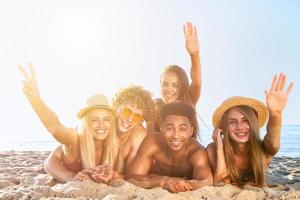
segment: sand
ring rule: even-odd
[[[213,187],[209,186],[193,191],[185,192],[174,194],[160,188],[146,189],[140,188],[123,180],[117,181],[110,186],[101,183],[85,182],[71,182],[64,184],[54,183],[51,176],[46,173],[43,168],[43,162],[50,152],[36,151],[2,151],[0,155],[0,199],[47,199],[51,200],[58,199],[91,199],[120,200],[131,199],[140,200],[157,199],[172,200],[189,199],[187,200],[200,199],[242,199],[240,200],[255,199],[300,199],[300,158],[276,157],[273,160],[267,175],[269,187],[261,188],[246,186],[242,189],[229,185],[222,185]]]

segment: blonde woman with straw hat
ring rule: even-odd
[[[261,187],[265,185],[265,172],[273,157],[278,152],[280,145],[280,138],[282,122],[282,113],[288,101],[288,96],[293,86],[292,82],[285,91],[286,76],[282,73],[278,76],[274,76],[270,89],[265,91],[267,107],[261,102],[255,99],[237,96],[226,99],[214,112],[212,121],[215,128],[213,135],[213,143],[208,145],[207,150],[210,164],[213,171],[214,184],[221,182],[230,183],[234,185],[241,186],[248,184]],[[262,142],[259,137],[259,129],[263,126],[268,119],[267,132]]]
[[[103,177],[103,180],[110,179],[113,177],[118,177],[118,173],[111,169],[116,168],[116,160],[118,153],[118,142],[115,127],[115,114],[113,109],[109,105],[105,96],[101,94],[96,94],[88,99],[86,105],[81,108],[77,114],[77,116],[80,122],[78,129],[67,128],[62,124],[57,116],[45,103],[40,96],[37,82],[33,67],[29,62],[30,74],[20,65],[19,68],[24,76],[25,80],[23,82],[23,91],[29,102],[43,124],[57,141],[62,144],[63,151],[62,160],[63,165],[73,173],[73,180],[92,180],[91,178],[97,174],[97,177]],[[100,167],[95,167],[102,164],[107,164]]]

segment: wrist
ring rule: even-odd
[[[281,117],[282,115],[282,111],[275,111],[269,110],[270,112],[269,111],[270,117]]]
[[[199,51],[191,53],[190,54],[191,58],[199,58],[200,54],[199,55]]]
[[[159,185],[160,187],[165,189],[167,184],[168,180],[169,177],[167,176],[163,176],[159,183]]]
[[[216,151],[217,155],[224,153],[223,152],[223,145],[221,146],[216,148]]]

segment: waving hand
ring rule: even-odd
[[[266,103],[271,113],[282,113],[283,110],[287,103],[288,97],[288,96],[292,90],[293,86],[293,83],[290,83],[286,91],[285,89],[286,79],[286,75],[285,75],[282,73],[280,73],[279,78],[276,74],[273,78],[271,88],[267,91],[265,91],[266,99]]]
[[[183,26],[184,33],[186,42],[186,48],[190,55],[198,54],[199,52],[199,43],[197,31],[196,27],[193,27],[192,23],[188,22],[187,24]]]

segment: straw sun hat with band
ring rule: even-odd
[[[104,95],[100,94],[96,94],[88,98],[88,99],[85,106],[79,110],[78,114],[77,112],[77,117],[80,119],[89,111],[92,109],[95,109],[100,108],[108,110],[114,113],[114,110],[110,107],[106,97]]]
[[[268,110],[267,108],[262,102],[252,98],[250,98],[239,96],[235,96],[225,100],[215,111],[213,115],[212,121],[215,128],[220,128],[221,122],[222,117],[226,111],[236,106],[247,106],[251,108],[256,112],[258,119],[259,126],[260,128],[264,125],[268,118]]]

